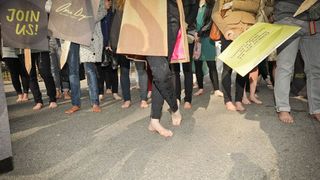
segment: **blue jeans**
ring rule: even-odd
[[[81,94],[79,72],[80,59],[79,55],[79,51],[80,47],[79,44],[71,43],[67,61],[69,66],[69,77],[70,81],[71,93],[72,100],[71,102],[73,106],[81,106],[81,100],[80,102]],[[98,85],[97,81],[96,68],[94,63],[84,63],[86,73],[88,80],[87,79],[89,90],[89,94],[91,102],[91,104],[99,105],[98,94]]]
[[[276,72],[275,73],[275,94],[276,108],[278,112],[290,112],[289,95],[291,78],[293,74],[295,61],[298,50],[300,49],[305,65],[305,71],[307,78],[307,89],[309,110],[310,114],[320,113],[320,92],[319,88],[320,82],[320,60],[319,56],[320,36],[320,32],[317,28],[317,34],[310,36],[309,33],[309,22],[296,19],[291,17],[287,17],[280,20],[275,23],[281,24],[295,25],[301,27],[301,30],[288,40],[284,45],[280,46],[279,50],[283,50],[278,55]],[[316,21],[316,27],[320,27],[320,21]]]

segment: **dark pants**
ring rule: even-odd
[[[268,77],[269,73],[267,63],[268,63],[267,59],[264,59],[258,66],[259,72],[264,80],[266,80]]]
[[[50,61],[49,52],[41,52],[37,53],[33,53],[31,54],[32,62],[32,67],[30,73],[30,87],[32,94],[33,94],[35,103],[43,103],[42,97],[38,82],[37,75],[36,67],[37,67],[41,76],[44,81],[47,92],[47,94],[49,97],[49,101],[52,102],[56,102],[56,89],[55,85],[54,80],[51,73]]]
[[[183,68],[184,78],[185,95],[184,102],[189,102],[190,104],[192,100],[193,82],[193,77],[192,66],[192,62],[188,62],[186,63],[182,63]],[[171,66],[175,76],[174,75],[175,90],[177,99],[181,101],[181,90],[180,71],[180,64],[172,64]],[[189,44],[189,57],[192,57],[194,44]]]
[[[206,62],[209,69],[209,73],[210,79],[212,83],[214,91],[219,90],[219,83],[218,74],[216,66],[216,61],[204,61]],[[204,76],[202,66],[203,68],[203,61],[199,60],[198,61],[194,61],[195,63],[196,72],[196,76],[199,88],[199,89],[203,89],[203,78]]]
[[[102,67],[101,68],[101,63],[96,63],[97,71],[97,75],[99,94],[102,95],[104,94],[104,86],[105,84],[107,89],[112,89],[112,93],[118,93],[118,73],[117,75],[118,69],[112,69],[112,66]]]
[[[224,95],[224,102],[226,103],[232,101],[231,90],[231,78],[232,70],[228,65],[224,64],[223,63],[222,82],[222,88]],[[244,92],[244,88],[246,81],[247,78],[248,80],[248,75],[247,75],[244,77],[243,77],[238,74],[237,73],[236,80],[236,84],[235,101],[237,102],[242,101],[243,94]],[[232,41],[226,40],[222,35],[221,40],[221,48],[222,52],[230,45]]]
[[[162,107],[165,99],[168,104],[172,112],[176,112],[178,109],[178,107],[174,91],[174,88],[172,78],[172,73],[169,68],[169,64],[167,59],[166,57],[162,57],[149,56],[147,59],[151,69],[153,77],[152,96],[151,118],[156,119],[160,119],[161,117]]]
[[[4,58],[5,63],[9,69],[13,86],[18,95],[24,93],[28,93],[29,89],[29,76],[25,68],[25,66],[23,62],[23,59],[15,58]],[[21,84],[21,83],[22,82],[22,85],[23,89],[22,91]],[[21,80],[22,81],[20,83],[20,78],[21,76]]]
[[[120,67],[120,81],[122,92],[123,100],[125,101],[129,101],[131,100],[130,87],[130,79],[129,75],[130,71],[130,60],[128,59],[123,55],[117,54],[117,59],[119,63]]]
[[[112,66],[106,66],[108,67],[103,67],[103,70],[104,68],[106,73],[105,78],[106,88],[112,90],[112,93],[118,93],[118,88],[119,80],[118,73],[118,69],[112,69]]]
[[[191,62],[187,62],[189,63],[182,63],[184,76],[185,95],[184,101],[187,102],[191,103],[192,99],[193,81],[192,65]],[[172,70],[174,73],[175,92],[176,94],[177,99],[181,101],[181,90],[180,71],[180,64],[172,64]]]

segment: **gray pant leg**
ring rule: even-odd
[[[307,88],[308,100],[309,110],[310,114],[313,114],[320,113],[320,60],[319,55],[320,37],[320,33],[315,34],[317,35],[309,36],[304,36],[301,40],[300,47],[301,53],[305,63],[305,71],[307,78]],[[319,24],[320,26],[320,21],[317,25]]]
[[[284,49],[281,52],[278,56],[277,63],[277,67],[275,73],[275,85],[274,92],[277,112],[283,111],[288,112],[291,110],[289,102],[290,85],[292,76],[294,70],[294,66],[296,58],[300,40],[300,36],[293,41]]]

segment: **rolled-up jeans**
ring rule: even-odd
[[[291,108],[289,102],[290,84],[294,69],[294,65],[297,53],[299,49],[302,55],[303,59],[305,63],[305,71],[307,78],[307,88],[309,111],[310,114],[320,113],[320,60],[319,56],[320,36],[320,28],[315,35],[310,35],[309,30],[309,22],[290,17],[288,17],[275,22],[278,24],[282,24],[293,25],[301,27],[301,29],[278,49],[279,53],[277,61],[277,66],[275,74],[275,91],[274,91],[276,106],[276,110],[279,112],[290,112]],[[320,21],[315,21],[316,27],[320,27]]]

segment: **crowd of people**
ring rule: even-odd
[[[223,97],[227,111],[246,111],[244,104],[263,104],[257,94],[257,84],[260,74],[270,89],[274,89],[275,106],[279,119],[286,124],[294,122],[289,103],[290,84],[292,79],[296,57],[299,49],[304,60],[307,83],[307,96],[309,108],[309,112],[316,120],[320,121],[320,61],[318,49],[320,42],[320,31],[316,28],[320,27],[320,6],[318,2],[308,10],[295,17],[293,15],[304,0],[182,0],[187,31],[190,61],[180,64],[170,64],[170,62],[180,25],[180,19],[177,0],[167,0],[168,56],[147,56],[144,61],[121,54],[116,54],[125,0],[102,0],[101,4],[98,10],[91,45],[87,46],[71,42],[66,65],[60,68],[61,45],[64,40],[50,37],[49,42],[49,51],[42,51],[32,50],[32,67],[29,74],[25,68],[23,51],[8,47],[2,47],[2,56],[10,71],[12,83],[18,95],[17,103],[28,101],[28,93],[30,87],[35,103],[33,110],[40,110],[44,105],[38,82],[37,68],[44,82],[49,100],[49,108],[57,108],[57,99],[71,99],[71,107],[64,113],[71,114],[75,113],[81,109],[80,80],[86,78],[88,83],[90,100],[93,112],[101,112],[100,103],[106,94],[111,94],[115,100],[123,100],[122,109],[131,107],[130,82],[130,70],[131,62],[133,58],[139,83],[140,108],[148,108],[148,99],[151,98],[151,118],[149,130],[158,132],[161,136],[170,137],[173,133],[168,129],[159,124],[164,100],[169,104],[173,125],[180,125],[182,118],[179,108],[182,103],[180,72],[183,71],[184,77],[184,91],[183,108],[192,109],[192,97],[201,95],[205,92],[203,83],[204,75],[208,73],[212,84],[212,91],[215,96]],[[233,101],[231,90],[232,80],[231,76],[233,71],[228,65],[224,64],[220,83],[216,63],[216,44],[218,40],[211,38],[210,33],[215,25],[220,30],[221,51],[225,50],[238,36],[257,22],[264,22],[300,26],[300,30],[244,77],[237,75],[235,81],[235,97]],[[193,94],[194,83],[193,74],[195,74],[198,91]],[[46,11],[50,12],[51,1],[46,2]],[[121,96],[118,92],[119,80],[121,89]],[[311,29],[310,23],[314,25],[315,29]],[[106,58],[109,54],[112,58]]]

